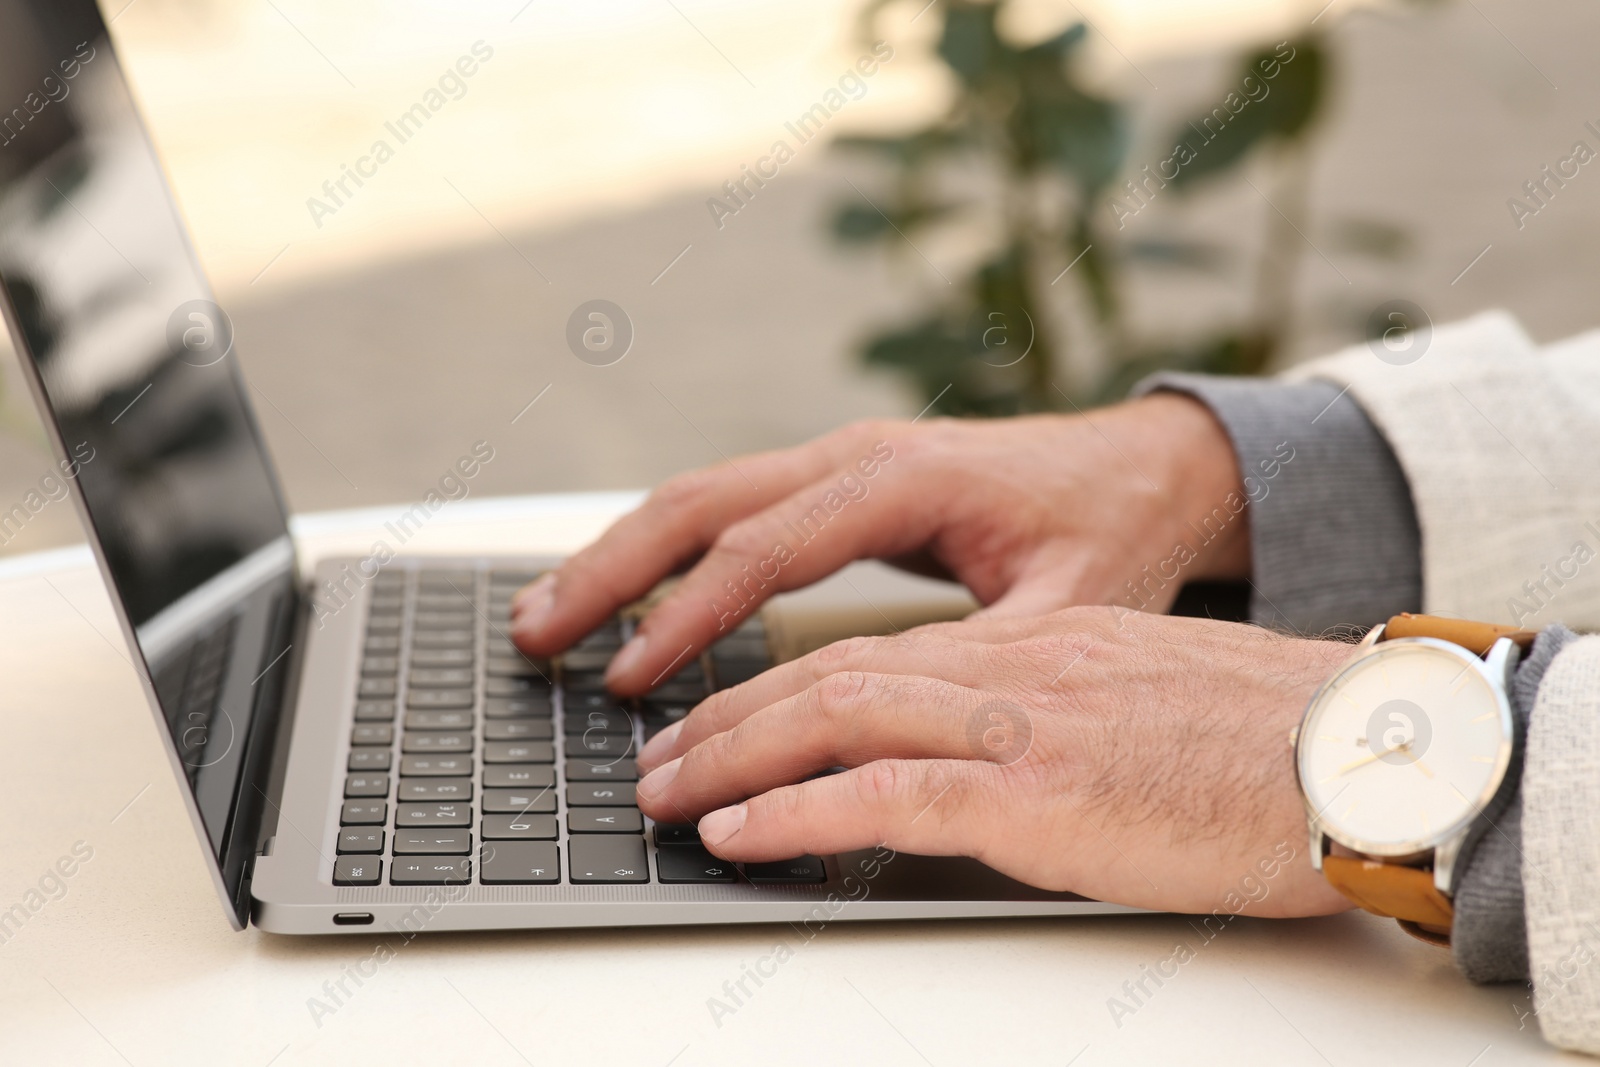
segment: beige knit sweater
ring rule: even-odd
[[[1408,478],[1422,534],[1424,607],[1429,612],[1535,627],[1559,620],[1579,631],[1600,631],[1600,330],[1540,349],[1504,312],[1491,312],[1436,330],[1421,357],[1403,366],[1383,361],[1364,344],[1296,369],[1292,377],[1315,377],[1348,387],[1389,442]],[[1543,678],[1529,728],[1523,784],[1523,875],[1535,1005],[1545,1038],[1563,1047],[1600,1055],[1600,635],[1575,641],[1559,654]]]

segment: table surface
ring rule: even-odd
[[[876,1065],[1206,1063],[1348,1064],[1395,1061],[1480,1067],[1559,1058],[1541,1042],[1524,986],[1472,987],[1454,972],[1446,955],[1365,914],[1292,921],[1238,919],[1209,938],[1191,919],[1151,915],[1032,920],[831,924],[806,941],[788,926],[422,935],[408,943],[371,934],[307,939],[231,930],[213,890],[95,567],[83,547],[0,562],[0,716],[7,744],[0,756],[0,911],[19,903],[30,917],[0,942],[0,1063],[279,1065],[409,1063],[492,1065],[547,1062],[644,1065],[872,1063]],[[635,497],[628,494],[578,494],[452,503],[407,546],[424,552],[566,552],[586,542]],[[306,558],[367,549],[395,508],[303,516],[294,527]],[[61,880],[48,873],[74,852],[90,855]],[[1187,945],[1159,980],[1147,975]]]

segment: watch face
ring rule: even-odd
[[[1429,639],[1406,639],[1380,644],[1345,669],[1317,695],[1307,713],[1297,742],[1297,766],[1306,801],[1317,822],[1331,838],[1353,849],[1375,855],[1401,856],[1429,849],[1464,829],[1492,798],[1510,761],[1512,729],[1509,707],[1479,659],[1460,647]]]

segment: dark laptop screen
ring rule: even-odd
[[[284,511],[231,349],[231,327],[213,304],[94,3],[85,0],[0,0],[0,276],[9,323],[25,368],[34,371],[64,455],[48,476],[63,484],[75,481],[128,623],[134,628],[207,835],[219,856],[224,850],[264,666],[284,649],[281,632],[294,570]]]

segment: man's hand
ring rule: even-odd
[[[1325,914],[1350,906],[1309,864],[1305,817],[1287,737],[1313,692],[1352,652],[1348,644],[1294,639],[1245,625],[1080,607],[1033,619],[987,619],[935,625],[889,638],[859,638],[835,644],[708,699],[640,752],[639,807],[658,822],[698,822],[705,845],[726,860],[759,861],[885,845],[908,853],[971,856],[1028,884],[1136,906],[1192,912],[1210,911],[1233,893],[1248,896],[1247,913],[1274,916]],[[839,765],[842,773],[808,780],[810,775]]]
[[[693,563],[683,580],[646,618],[610,667],[606,682],[618,694],[642,694],[680,663],[743,621],[767,596],[813,583],[858,558],[882,558],[923,572],[950,575],[966,584],[991,616],[1034,615],[1076,604],[1104,604],[1129,598],[1126,584],[1171,557],[1176,541],[1197,542],[1194,530],[1207,528],[1210,542],[1184,563],[1182,579],[1144,587],[1145,609],[1163,611],[1186,579],[1248,575],[1248,535],[1236,459],[1224,432],[1203,405],[1178,395],[1156,395],[1082,416],[1041,416],[989,422],[949,421],[857,423],[798,448],[757,455],[671,479],[594,544],[519,594],[514,604],[513,637],[529,654],[552,655],[569,646],[617,609],[642,597],[664,577]]]

